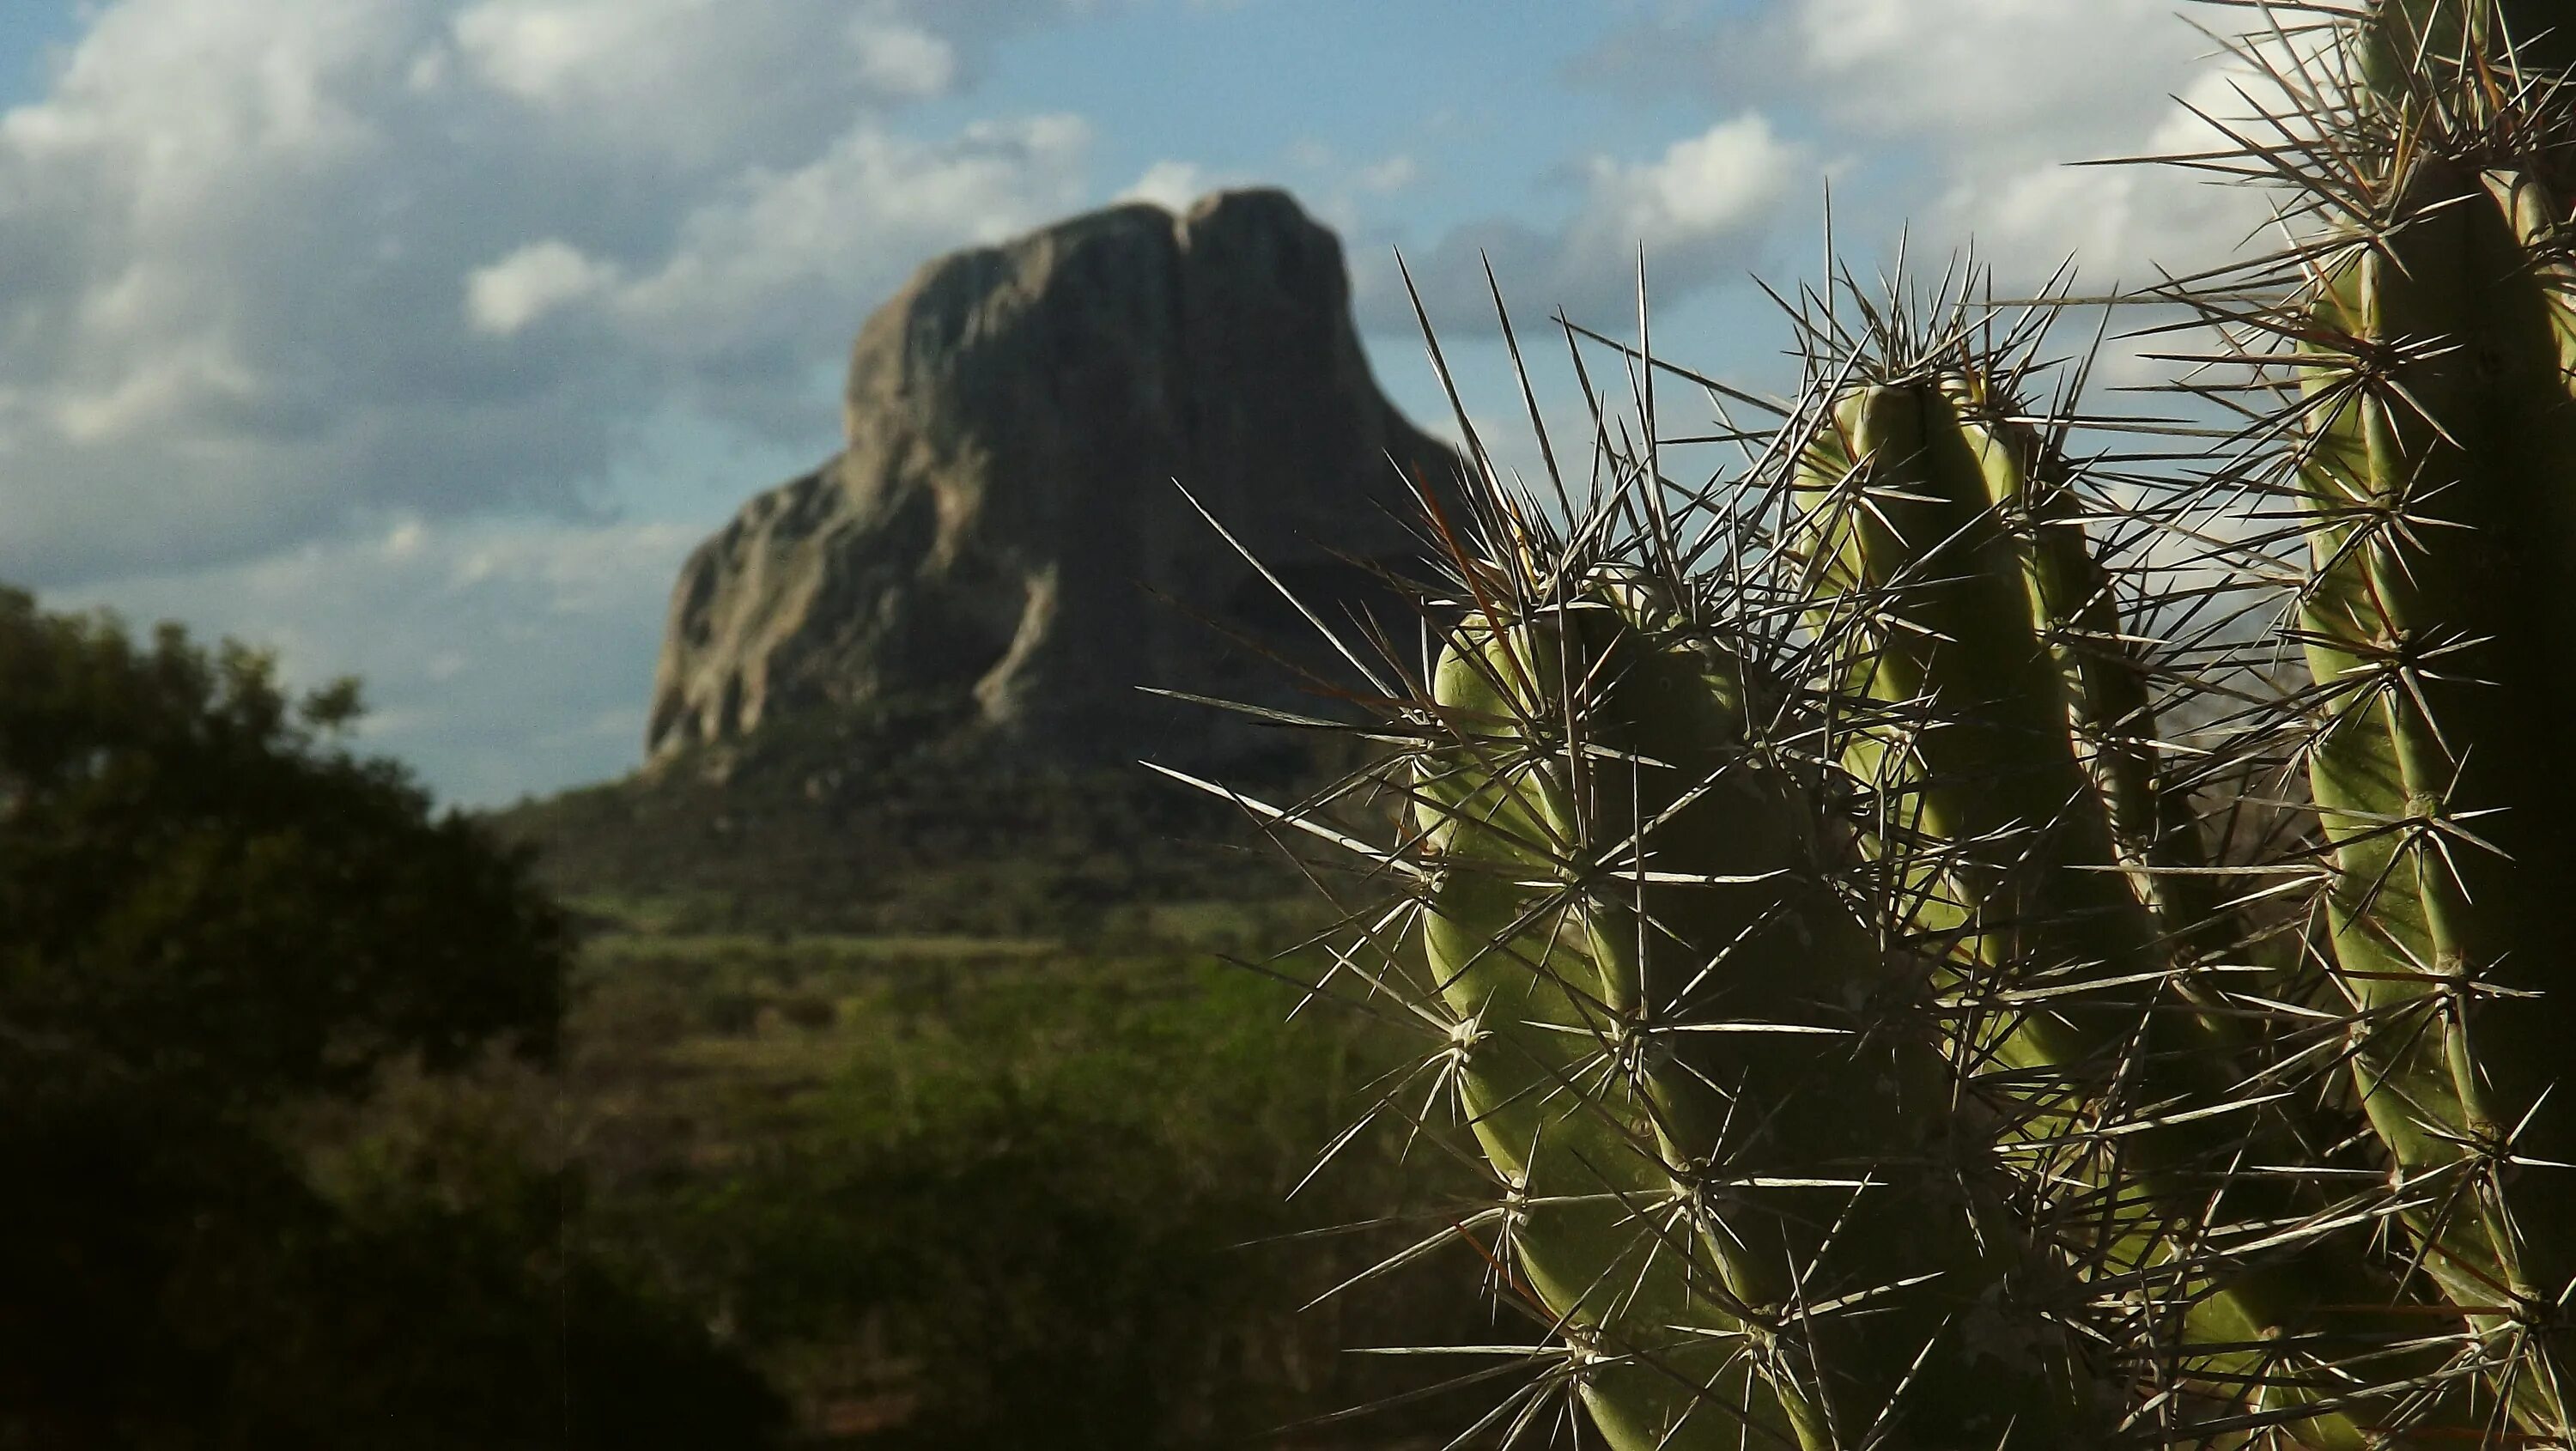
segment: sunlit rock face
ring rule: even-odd
[[[1421,572],[1412,477],[1446,492],[1458,466],[1451,451],[1404,420],[1375,386],[1351,323],[1340,243],[1282,191],[1244,190],[1210,195],[1179,216],[1149,204],[1123,205],[929,263],[862,328],[845,388],[845,449],[814,472],[758,495],[688,559],[674,592],[648,729],[647,752],[659,761],[698,745],[745,742],[788,720],[878,721],[887,730],[977,735],[1033,761],[1084,764],[1138,758],[1219,760],[1253,748],[1253,737],[1207,712],[1143,694],[1140,685],[1282,702],[1296,696],[1287,671],[1223,637],[1229,631],[1311,658],[1315,634],[1190,505],[1183,488],[1326,619],[1370,609],[1409,641],[1409,616],[1354,558]]]

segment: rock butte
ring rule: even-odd
[[[1360,608],[1402,610],[1355,559],[1408,564],[1423,552],[1408,521],[1420,512],[1398,470],[1447,491],[1456,455],[1403,419],[1378,390],[1356,339],[1340,243],[1281,190],[1237,190],[1205,197],[1179,216],[1151,204],[1121,205],[928,263],[859,332],[846,385],[844,450],[811,473],[758,495],[687,560],[674,591],[648,726],[648,756],[663,763],[695,746],[740,744],[774,722],[821,716],[984,737],[1030,763],[1233,759],[1254,748],[1245,730],[1138,690],[1150,685],[1234,698],[1294,699],[1288,673],[1210,626],[1301,652],[1316,635],[1184,499],[1175,479],[1327,620]]]

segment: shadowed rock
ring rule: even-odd
[[[1397,469],[1446,489],[1456,457],[1400,417],[1375,386],[1353,330],[1339,241],[1278,190],[1243,190],[1208,196],[1179,217],[1149,203],[1119,206],[928,264],[862,328],[845,390],[845,450],[812,473],[758,496],[688,559],[674,593],[648,730],[647,751],[658,762],[696,745],[739,744],[788,720],[835,720],[882,733],[981,738],[1034,764],[1084,765],[1146,756],[1205,761],[1241,756],[1252,739],[1196,710],[1140,694],[1140,684],[1267,700],[1294,699],[1278,666],[1221,640],[1206,622],[1311,653],[1315,635],[1186,503],[1176,479],[1321,614],[1339,623],[1355,606],[1401,611],[1335,551],[1406,565],[1422,552],[1405,521],[1420,513]]]

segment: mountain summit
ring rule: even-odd
[[[1246,746],[1242,732],[1138,691],[1147,684],[1240,698],[1281,699],[1286,673],[1224,635],[1300,650],[1314,633],[1188,503],[1183,487],[1325,619],[1389,601],[1366,564],[1417,558],[1408,475],[1445,490],[1458,467],[1454,452],[1405,421],[1377,389],[1355,335],[1340,243],[1280,190],[1212,194],[1178,215],[1151,204],[1125,204],[928,263],[859,332],[845,392],[845,448],[815,471],[757,496],[687,560],[673,595],[648,728],[647,751],[657,764],[702,746],[741,746],[787,720],[823,720],[841,740],[872,731],[983,738],[1036,765],[1224,757]]]

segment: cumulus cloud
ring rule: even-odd
[[[782,160],[863,105],[941,95],[957,83],[966,65],[959,44],[929,27],[925,15],[937,12],[972,31],[1012,8],[987,2],[955,6],[816,3],[812,0],[474,0],[454,16],[445,39],[463,77],[517,101],[542,117],[552,138],[587,141],[631,155],[646,147],[662,162],[698,167]]]
[[[290,681],[308,687],[349,672],[364,676],[371,711],[360,732],[365,748],[409,760],[452,801],[486,805],[631,768],[639,756],[656,643],[650,626],[664,611],[669,583],[698,530],[666,524],[517,526],[438,524],[409,517],[375,535],[316,541],[255,560],[152,574],[44,595],[48,608],[112,607],[132,623],[183,617],[204,635],[231,634],[277,651]]]
[[[849,36],[861,79],[885,94],[908,97],[925,97],[946,92],[956,79],[959,63],[954,47],[936,35],[907,23],[880,23],[861,17],[852,19]]]
[[[1117,199],[1123,201],[1146,201],[1177,211],[1185,208],[1196,198],[1208,190],[1206,174],[1198,164],[1165,158],[1154,162],[1132,183],[1120,192]]]
[[[1787,190],[1802,158],[1800,149],[1781,141],[1768,116],[1749,112],[1675,143],[1653,162],[1629,165],[1598,157],[1591,165],[1592,198],[1574,231],[1580,250],[1627,249],[1631,240],[1650,249],[1685,248],[1708,239],[1739,235],[1762,222]]]
[[[711,343],[725,346],[746,333],[805,328],[816,303],[851,308],[874,299],[915,262],[939,250],[997,240],[1035,225],[1078,203],[1086,187],[1082,169],[1091,141],[1090,127],[1078,116],[1058,114],[970,125],[946,141],[922,142],[873,128],[853,129],[802,167],[745,173],[711,200],[685,211],[658,266],[614,293],[609,305],[661,350],[682,354]]]
[[[2089,0],[2078,6],[2060,0],[1800,0],[1789,8],[1806,95],[1848,126],[1878,136],[1903,138],[1928,133],[2010,139],[2064,160],[2091,144],[2117,145],[2141,131],[2140,121],[2162,110],[2163,94],[2192,73],[2210,43],[2176,16],[2173,0]]]
[[[0,576],[44,585],[195,566],[372,527],[405,510],[436,521],[511,510],[572,519],[594,512],[624,436],[675,402],[765,438],[794,427],[828,440],[827,372],[859,317],[923,256],[1041,220],[1082,194],[1089,133],[1066,116],[999,118],[912,134],[906,106],[960,86],[1006,29],[1077,0],[122,0],[99,11],[40,99],[0,118]]]
[[[627,282],[586,294],[596,322],[621,355],[648,362],[692,407],[772,438],[804,436],[838,410],[816,401],[805,380],[816,367],[837,368],[858,322],[925,259],[961,246],[996,242],[1080,207],[1086,199],[1091,128],[1080,117],[1062,114],[972,124],[945,140],[927,143],[873,128],[853,129],[804,166],[749,172],[682,216],[661,256]]]
[[[1421,168],[1411,155],[1398,152],[1363,167],[1356,179],[1359,186],[1365,192],[1382,195],[1400,192],[1412,186],[1421,177]]]
[[[1642,161],[1595,155],[1580,164],[1581,192],[1567,220],[1552,229],[1498,216],[1455,227],[1407,262],[1435,315],[1477,319],[1491,313],[1482,264],[1487,260],[1514,297],[1545,312],[1561,308],[1578,317],[1612,315],[1631,304],[1640,248],[1662,293],[1681,296],[1753,263],[1781,208],[1816,165],[1810,147],[1782,135],[1769,115],[1748,110],[1669,144],[1659,155]],[[1412,327],[1411,311],[1393,264],[1363,256],[1355,266],[1355,288],[1364,326],[1400,333]]]
[[[1842,124],[1871,139],[1917,136],[1938,154],[1939,191],[1918,201],[1946,235],[1973,239],[2002,269],[2032,276],[2069,257],[2100,282],[2140,283],[2162,268],[2185,272],[2229,254],[2267,215],[2261,192],[2215,185],[2177,168],[2148,165],[2075,167],[2068,162],[2190,153],[2227,145],[2202,115],[2243,115],[2261,80],[2171,13],[2169,0],[2098,0],[2079,9],[2043,0],[1804,0],[1800,8],[1806,63]]]
[[[1975,136],[1996,143],[2019,141],[2036,153],[2061,158],[2134,140],[2161,110],[2168,93],[2189,82],[2212,48],[2206,36],[2176,16],[2173,0],[1783,0],[1752,7],[1725,0],[1665,0],[1611,29],[1563,67],[1566,78],[1579,86],[1625,94],[1698,95],[1714,103],[1796,109],[1829,121],[1847,134],[1904,142]]]
[[[514,333],[561,306],[603,293],[615,285],[620,271],[614,264],[594,260],[558,238],[522,246],[491,265],[474,270],[466,280],[466,313],[475,331],[504,337]]]
[[[1872,158],[1836,195],[1846,240],[1865,249],[1911,223],[1917,240],[1973,242],[2001,269],[2031,279],[2072,254],[2093,278],[2142,280],[2157,261],[2181,270],[2228,249],[2264,214],[2258,194],[2206,185],[2173,168],[2068,166],[2074,162],[2202,150],[2215,139],[2176,97],[2221,113],[2243,111],[2244,70],[2222,60],[2211,37],[2176,16],[2171,0],[1790,0],[1753,13],[1704,1],[1665,7],[1618,30],[1567,68],[1576,82],[1602,87],[1670,86],[1799,109],[1835,152]]]

